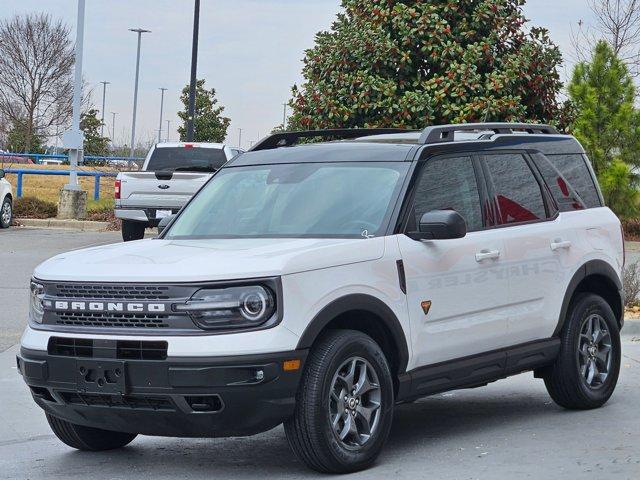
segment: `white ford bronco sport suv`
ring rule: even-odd
[[[348,472],[366,468],[377,458],[390,431],[394,405],[448,390],[476,387],[529,370],[542,379],[555,403],[572,410],[601,407],[615,390],[621,358],[623,238],[618,218],[605,206],[588,159],[578,142],[548,126],[519,124],[431,126],[424,131],[342,130],[275,134],[221,168],[155,239],[91,248],[56,256],[37,267],[32,278],[30,316],[17,360],[18,368],[59,439],[80,451],[121,448],[139,435],[203,437],[252,435],[283,423],[290,446],[302,462],[321,472]],[[341,141],[296,145],[305,136]]]

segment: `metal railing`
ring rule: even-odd
[[[21,198],[23,195],[23,175],[53,175],[55,176],[70,175],[70,170],[53,170],[9,168],[4,170],[6,174],[14,174],[17,176],[16,189],[16,194],[17,198]],[[116,177],[118,173],[114,172],[84,171],[78,171],[77,174],[81,177],[94,177],[94,191],[93,196],[94,200],[100,200],[100,182],[102,177]]]
[[[68,160],[68,155],[64,154],[44,154],[22,153],[10,153],[0,152],[0,162],[12,163],[10,158],[27,158],[32,160],[37,164],[41,164],[45,163],[47,159],[56,160],[61,160],[63,161]],[[84,163],[95,161],[118,162],[128,162],[139,163],[145,159],[141,157],[130,157],[96,156],[84,156]]]

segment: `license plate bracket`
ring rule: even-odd
[[[76,384],[78,392],[85,393],[94,393],[117,394],[124,395],[126,392],[125,361],[80,360],[76,360]]]

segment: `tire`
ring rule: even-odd
[[[0,228],[6,229],[10,227],[12,222],[13,217],[12,202],[10,197],[6,196],[3,201],[0,207]]]
[[[145,223],[133,221],[123,220],[122,223],[122,237],[125,242],[143,239],[144,237],[146,225]]]
[[[284,425],[288,443],[298,458],[313,470],[324,473],[347,473],[366,469],[374,462],[385,444],[391,428],[394,402],[394,393],[392,377],[387,361],[380,347],[368,336],[358,331],[346,330],[336,330],[330,332],[319,340],[310,352],[297,394],[294,415]],[[354,377],[361,380],[366,376],[372,389],[360,395],[345,395],[350,371],[355,371]],[[371,421],[367,431],[364,414],[368,409]],[[337,429],[332,428],[332,419],[337,420]],[[342,440],[338,431],[348,432]],[[348,428],[348,424],[356,428],[357,434]],[[358,381],[356,387],[366,384],[362,381]]]
[[[621,349],[619,327],[612,309],[602,297],[589,293],[582,293],[574,299],[561,334],[561,347],[559,355],[555,363],[543,376],[547,390],[555,403],[567,409],[582,410],[598,408],[604,405],[614,392],[618,379],[621,360]],[[597,348],[593,349],[593,341],[602,335],[604,336]],[[589,335],[589,325],[591,325],[591,335]],[[595,369],[590,365],[592,361]]]
[[[103,451],[117,449],[125,446],[135,439],[137,435],[128,433],[116,432],[94,428],[77,425],[58,418],[46,413],[47,420],[54,434],[65,444],[73,448],[84,451]]]

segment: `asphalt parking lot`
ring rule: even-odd
[[[640,479],[640,344],[625,336],[622,370],[618,389],[606,407],[595,411],[573,412],[564,411],[551,402],[541,382],[525,374],[481,388],[438,395],[397,409],[389,442],[377,465],[370,471],[352,475],[347,478],[376,479],[380,478],[487,479],[541,478],[556,479]],[[315,478],[321,476],[307,470],[289,451],[282,427],[254,437],[231,439],[182,439],[139,437],[128,447],[117,452],[87,453],[73,451],[58,441],[49,430],[43,414],[33,402],[15,368],[16,344],[26,320],[28,280],[35,265],[52,255],[70,249],[119,241],[119,233],[83,233],[51,230],[13,229],[0,232],[0,478],[34,479],[47,478],[119,479],[128,478],[238,479],[263,477],[278,478]]]

